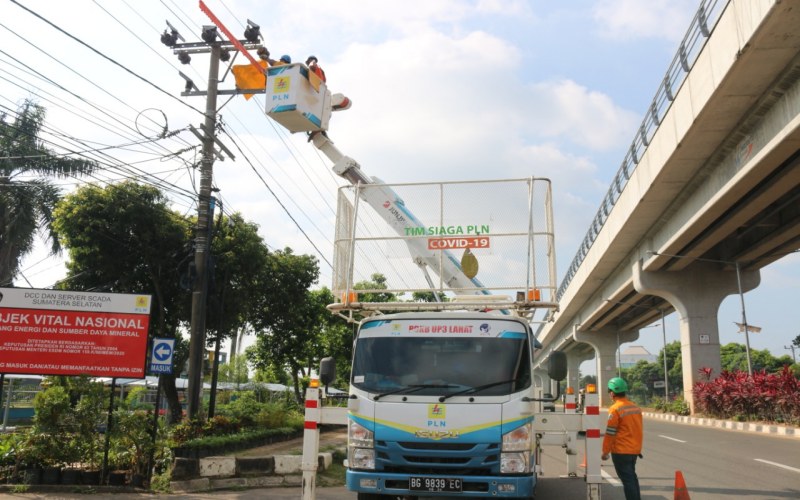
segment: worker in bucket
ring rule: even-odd
[[[635,469],[637,459],[642,457],[643,426],[641,409],[626,397],[628,386],[624,379],[615,377],[608,381],[608,392],[614,402],[609,409],[609,416],[602,448],[602,460],[606,460],[611,457],[617,475],[622,483],[626,500],[640,500],[640,488],[638,478]]]
[[[279,66],[284,65],[291,64],[292,61],[290,55],[283,55],[277,60],[271,59],[269,50],[265,47],[262,46],[257,49],[257,54],[261,59],[265,61],[271,66]]]
[[[306,59],[306,64],[311,72],[315,73],[323,82],[326,82],[326,77],[324,72],[318,64],[318,60],[316,56],[311,55]]]

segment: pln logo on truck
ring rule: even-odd
[[[444,419],[446,415],[445,406],[440,404],[428,404],[428,419]]]

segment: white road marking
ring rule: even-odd
[[[612,485],[617,487],[621,486],[621,481],[614,477],[610,475],[610,474],[603,470],[601,470],[601,475],[606,481]]]
[[[681,443],[686,443],[686,441],[678,439],[663,435],[659,435],[659,437],[673,441]]]
[[[756,461],[767,464],[782,468],[791,471],[795,472],[800,473],[800,469],[782,464],[761,459],[753,459]]]

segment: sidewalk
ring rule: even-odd
[[[800,428],[780,425],[755,422],[740,422],[728,420],[722,420],[704,417],[681,416],[667,413],[643,412],[643,417],[663,420],[690,425],[698,425],[740,431],[769,434],[788,437],[800,438]]]

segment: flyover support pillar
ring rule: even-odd
[[[695,383],[703,380],[699,372],[701,368],[711,369],[711,377],[715,378],[721,374],[721,362],[718,321],[718,310],[723,300],[728,296],[740,292],[735,271],[727,271],[707,262],[697,262],[682,271],[671,272],[665,271],[644,271],[640,260],[633,265],[633,275],[634,287],[637,292],[661,297],[668,301],[679,314],[684,397],[690,406],[691,412],[695,413],[692,389]],[[741,271],[741,292],[748,291],[757,287],[760,282],[760,271]]]
[[[566,352],[567,358],[567,387],[572,387],[575,391],[577,395],[580,388],[580,366],[583,362],[593,358],[594,357],[594,353],[590,351],[584,351],[573,349]]]
[[[617,350],[621,344],[637,340],[639,336],[639,330],[623,331],[608,327],[595,331],[579,331],[577,324],[573,331],[573,339],[578,342],[586,343],[595,348],[597,364],[597,386],[601,407],[611,404],[606,388],[608,380],[619,375],[617,364],[618,359]]]

